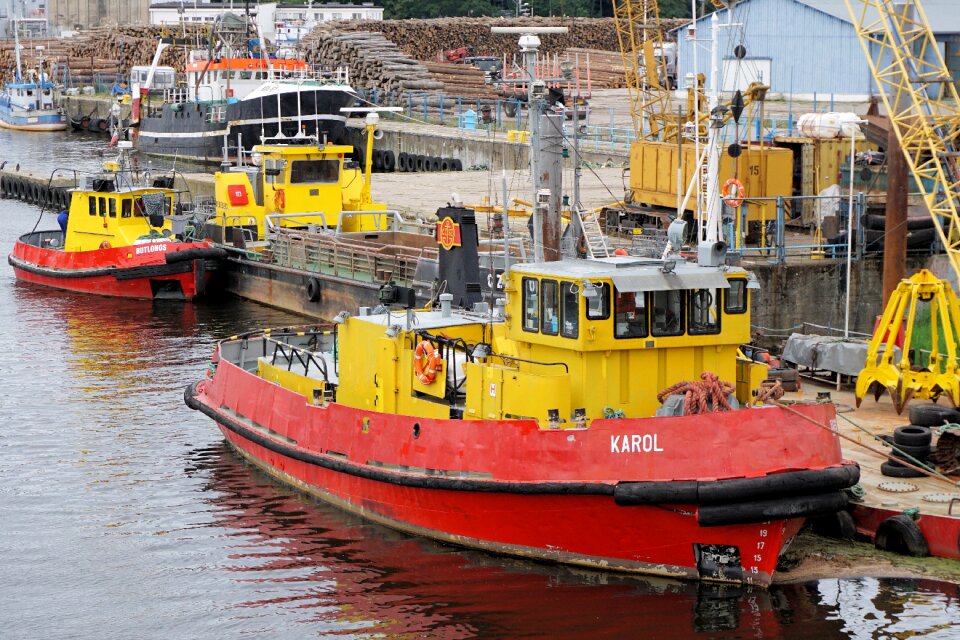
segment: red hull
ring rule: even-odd
[[[954,517],[940,517],[929,514],[923,514],[915,521],[926,542],[930,556],[960,559],[960,518]],[[877,531],[881,524],[888,519],[903,514],[903,507],[893,507],[889,509],[878,508],[861,505],[854,503],[851,511],[858,533],[867,537],[871,540],[875,540]]]
[[[212,275],[206,266],[206,260],[219,257],[221,251],[204,242],[190,243],[173,242],[100,249],[82,252],[68,252],[36,246],[22,241],[17,242],[8,260],[19,280],[65,290],[115,297],[143,299],[168,298],[191,300],[205,292]]]
[[[626,506],[615,503],[613,489],[625,483],[693,481],[706,483],[727,478],[765,479],[778,472],[827,469],[842,464],[837,437],[777,408],[677,418],[594,420],[587,430],[543,430],[534,421],[486,421],[440,420],[367,412],[339,405],[311,406],[302,397],[221,360],[213,377],[188,390],[187,403],[216,419],[229,442],[248,459],[278,479],[350,511],[395,528],[460,545],[531,558],[610,569],[680,577],[770,584],[780,552],[801,527],[804,517],[756,518],[751,522],[705,526],[701,521],[705,507],[679,502]],[[824,423],[834,420],[833,405],[800,406],[803,413]],[[709,571],[709,554],[738,556],[735,566]]]

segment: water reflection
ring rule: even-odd
[[[210,474],[205,490],[216,523],[230,531],[231,565],[223,567],[237,582],[256,585],[256,597],[236,603],[246,616],[268,617],[277,609],[296,612],[296,620],[326,629],[350,630],[363,636],[462,638],[473,637],[547,638],[720,637],[878,637],[875,633],[935,632],[956,617],[956,589],[952,584],[849,580],[777,587],[768,591],[612,575],[517,561],[448,547],[371,524],[290,491],[239,460],[224,444],[195,452],[190,474]],[[857,602],[864,616],[851,615],[842,602]],[[828,596],[836,587],[850,595],[841,601]],[[902,617],[898,602],[908,602],[914,613]],[[870,609],[886,613],[872,617]]]

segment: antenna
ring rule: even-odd
[[[538,34],[563,34],[568,32],[568,27],[499,27],[495,26],[490,28],[492,34],[520,34],[518,44],[523,55],[526,71],[528,115],[531,136],[530,151],[530,167],[534,202],[536,202],[541,186],[539,166],[540,142],[540,115],[542,108],[542,98],[545,88],[534,76],[538,50],[541,44]],[[535,207],[532,214],[533,220],[533,236],[535,260],[543,261],[543,241],[541,207]]]

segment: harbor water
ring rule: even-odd
[[[204,374],[217,338],[253,328],[300,322],[291,315],[233,299],[199,303],[121,301],[66,293],[17,283],[5,264],[0,285],[0,457],[0,637],[5,639],[296,638],[883,638],[892,637],[957,638],[960,634],[960,594],[956,585],[924,580],[834,579],[760,590],[614,575],[532,563],[453,548],[370,524],[278,485],[231,453],[212,421],[183,405],[183,387]],[[40,172],[59,167],[95,169],[103,139],[0,132],[1,159]],[[3,200],[0,251],[9,253],[17,236],[33,229],[40,212],[36,206]],[[46,213],[38,228],[56,228],[55,213]]]

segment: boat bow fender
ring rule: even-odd
[[[225,249],[213,247],[194,247],[188,249],[169,251],[165,254],[165,259],[168,264],[179,262],[201,259],[226,259],[227,253]]]
[[[852,462],[820,470],[805,470],[771,474],[754,478],[742,478],[712,481],[673,481],[621,482],[614,488],[614,499],[619,506],[633,506],[672,503],[711,505],[735,503],[768,498],[781,498],[814,494],[845,489],[854,485],[859,481],[860,471],[858,464]]]

